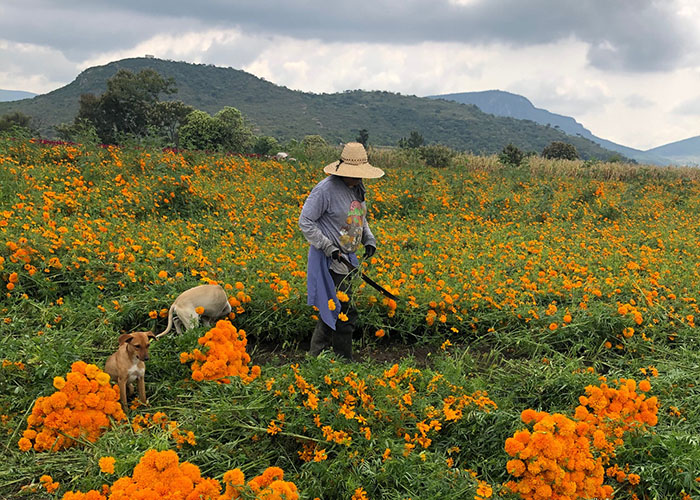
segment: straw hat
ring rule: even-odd
[[[359,178],[381,178],[385,173],[382,169],[375,167],[368,163],[367,154],[363,145],[356,142],[350,142],[345,145],[341,154],[341,160],[333,162],[324,168],[325,173],[344,177]]]

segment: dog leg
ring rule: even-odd
[[[138,380],[138,384],[139,398],[141,402],[145,405],[147,405],[148,401],[146,397],[145,386],[145,381],[144,377],[139,377]]]
[[[121,377],[118,381],[118,385],[120,390],[120,394],[122,409],[126,413],[128,409],[127,392],[127,386],[126,381]]]
[[[180,318],[185,328],[185,330],[189,330],[195,328],[199,325],[199,315],[194,312],[190,314],[183,314],[181,318]]]

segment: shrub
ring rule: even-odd
[[[499,160],[503,165],[511,167],[517,167],[521,165],[525,157],[525,153],[516,146],[511,143],[504,147],[502,151],[499,155]]]
[[[549,159],[557,159],[574,160],[579,159],[579,155],[574,145],[559,141],[554,141],[544,148],[542,152],[542,157]]]
[[[420,147],[420,155],[426,163],[427,166],[439,168],[444,168],[449,166],[452,158],[455,154],[455,152],[447,146],[439,144],[424,146]]]

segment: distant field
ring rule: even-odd
[[[493,157],[461,156],[447,169],[392,166],[391,151],[377,154],[388,175],[367,183],[370,224],[380,245],[364,271],[401,298],[393,303],[358,281],[357,305],[361,318],[357,347],[368,352],[391,352],[398,365],[366,359],[346,366],[329,358],[305,359],[298,351],[313,331],[314,311],[306,305],[305,274],[307,245],[296,226],[302,202],[323,175],[321,165],[207,154],[0,141],[0,359],[0,430],[6,437],[0,481],[1,498],[55,498],[73,489],[118,498],[117,478],[135,476],[134,467],[149,449],[176,451],[180,460],[197,464],[213,499],[216,480],[224,493],[229,470],[239,468],[249,480],[275,465],[306,499],[526,498],[700,498],[700,390],[697,386],[700,309],[700,180],[694,171],[531,159],[530,166],[507,170]],[[164,311],[182,290],[209,280],[225,285],[235,306],[230,323],[247,335],[250,365],[260,365],[260,375],[245,382],[236,377],[229,383],[192,379],[190,363],[180,363],[181,352],[194,352],[205,327],[153,343],[145,377],[150,406],[137,408],[98,439],[59,451],[19,451],[36,398],[52,395],[77,360],[103,367],[121,332],[165,329]],[[431,354],[418,359],[394,355],[418,346]],[[115,457],[115,474],[100,471],[100,457]],[[277,498],[254,488],[240,490],[244,498]],[[39,481],[44,473],[60,484],[51,495]],[[220,324],[217,333],[234,331]]]

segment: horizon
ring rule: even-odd
[[[300,89],[291,88],[250,72],[243,69],[220,65],[157,57],[149,54],[143,54],[124,58],[107,62],[103,64],[99,64],[85,68],[75,75],[73,79],[64,85],[55,88],[42,93],[38,93],[25,90],[0,88],[0,91],[27,93],[34,94],[30,99],[34,97],[44,95],[69,85],[77,79],[79,75],[88,70],[95,67],[106,66],[113,63],[128,59],[154,59],[163,61],[196,65],[210,65],[220,68],[241,71],[280,87],[285,87],[290,90],[314,95],[333,94],[356,91],[371,92],[391,92],[406,96],[414,95],[421,98],[440,97],[444,95],[471,93],[500,92],[524,98],[536,109],[566,117],[571,118],[585,128],[587,128],[577,117],[561,114],[548,109],[537,106],[528,96],[505,90],[496,88],[492,88],[479,90],[470,90],[455,92],[448,92],[440,94],[431,94],[421,95],[409,94],[386,89],[374,89],[350,88],[332,92],[319,92],[307,91]],[[698,134],[680,139],[673,140],[669,142],[650,147],[646,150],[638,150],[643,152],[681,142],[698,137]],[[638,149],[628,145],[617,143],[623,146]],[[611,140],[609,138],[597,136],[602,139]]]

